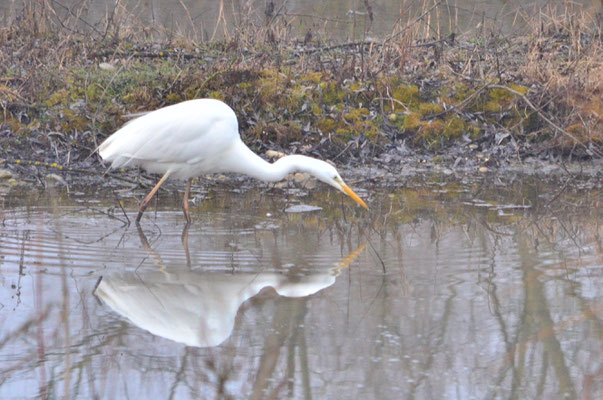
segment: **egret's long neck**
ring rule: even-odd
[[[244,174],[260,180],[271,182],[283,180],[286,175],[298,171],[303,171],[303,160],[308,157],[297,155],[285,156],[273,163],[269,163],[253,152],[241,141],[234,145],[229,155],[228,172],[234,172]]]

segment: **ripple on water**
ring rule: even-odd
[[[478,398],[509,397],[491,381],[512,382],[520,370],[521,392],[530,393],[543,389],[543,397],[553,397],[563,389],[549,372],[550,351],[555,351],[572,382],[584,382],[586,372],[598,369],[600,341],[595,331],[603,277],[596,212],[549,215],[550,207],[524,210],[501,207],[517,216],[501,218],[483,206],[462,204],[458,197],[443,198],[448,188],[441,186],[441,200],[420,191],[410,193],[406,203],[396,203],[397,196],[373,193],[370,215],[325,203],[321,213],[286,214],[287,199],[275,200],[276,206],[258,207],[262,200],[247,192],[255,207],[229,193],[216,197],[194,213],[194,223],[185,231],[179,202],[159,203],[158,212],[145,214],[141,231],[104,212],[112,206],[78,207],[67,198],[68,205],[6,208],[0,210],[0,318],[2,322],[0,364],[12,372],[0,386],[0,398],[26,393],[35,398],[38,388],[22,389],[30,383],[44,381],[58,391],[70,385],[83,397],[95,397],[86,390],[116,391],[114,398],[169,398],[165,383],[182,376],[182,388],[199,386],[199,375],[216,382],[224,377],[233,398],[250,398],[261,375],[267,378],[258,390],[268,389],[273,397],[314,393],[315,397],[354,398],[378,394],[378,398],[443,397],[460,386],[474,388]],[[69,363],[94,376],[107,376],[108,387],[102,379],[83,386],[79,369],[67,381],[63,372]],[[479,189],[479,196],[488,204],[522,204],[520,193],[506,200]],[[204,323],[213,341],[185,340],[184,329],[198,335]],[[478,190],[464,185],[464,201]],[[105,300],[91,296],[95,289],[104,290]],[[131,202],[129,218],[135,217],[136,203]],[[113,385],[116,375],[128,385]],[[189,398],[205,397],[195,392]],[[559,345],[547,346],[554,339]]]

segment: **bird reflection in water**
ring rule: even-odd
[[[364,249],[364,244],[330,268],[319,269],[301,274],[289,274],[272,271],[255,273],[224,271],[193,271],[189,265],[175,264],[164,265],[159,254],[151,247],[140,229],[139,234],[144,247],[149,251],[159,268],[140,272],[133,271],[102,279],[95,290],[95,294],[114,311],[127,319],[135,325],[154,334],[189,346],[202,347],[218,346],[231,335],[238,310],[243,303],[256,295],[264,288],[271,287],[281,296],[295,298],[310,296],[332,285],[343,268],[347,268]],[[190,259],[188,248],[184,241],[187,264]]]

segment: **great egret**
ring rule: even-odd
[[[98,148],[99,153],[103,160],[111,161],[111,168],[123,168],[129,166],[139,166],[152,173],[159,173],[164,175],[142,201],[136,221],[139,222],[151,199],[169,176],[188,180],[183,201],[183,209],[187,222],[191,222],[188,203],[192,178],[203,174],[232,172],[244,174],[265,181],[272,182],[281,180],[288,174],[295,172],[305,172],[345,193],[363,207],[369,209],[366,205],[350,187],[346,185],[335,168],[324,161],[301,155],[284,156],[271,164],[252,152],[242,141],[239,134],[237,117],[232,109],[221,101],[213,99],[197,99],[183,102],[150,112],[128,123],[105,140]]]

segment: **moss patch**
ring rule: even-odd
[[[474,37],[472,49],[455,44],[444,47],[438,60],[426,65],[424,60],[433,60],[433,48],[388,42],[367,44],[372,50],[359,46],[327,46],[323,48],[307,48],[292,39],[255,37],[253,32],[239,32],[233,40],[201,44],[183,39],[168,43],[150,42],[146,36],[116,36],[110,41],[106,38],[84,41],[72,32],[52,24],[53,18],[44,19],[46,26],[24,15],[19,24],[0,32],[0,95],[3,100],[0,126],[18,135],[40,135],[40,142],[50,141],[49,135],[59,133],[68,137],[64,142],[76,145],[88,151],[125,122],[123,115],[151,110],[190,99],[208,97],[223,100],[233,107],[238,116],[242,135],[256,151],[262,147],[295,146],[295,150],[318,148],[328,154],[338,154],[344,149],[352,153],[366,145],[375,153],[396,146],[400,140],[417,149],[438,149],[467,140],[492,143],[492,132],[510,133],[516,142],[546,144],[549,151],[565,154],[581,148],[581,156],[595,156],[603,144],[603,127],[600,77],[601,73],[600,29],[577,19],[549,18],[550,35],[539,25],[530,38],[505,37],[505,48],[497,48],[496,59],[486,46],[498,46],[496,40]],[[319,41],[313,41],[308,46],[321,46]],[[561,129],[551,126],[553,120]]]

